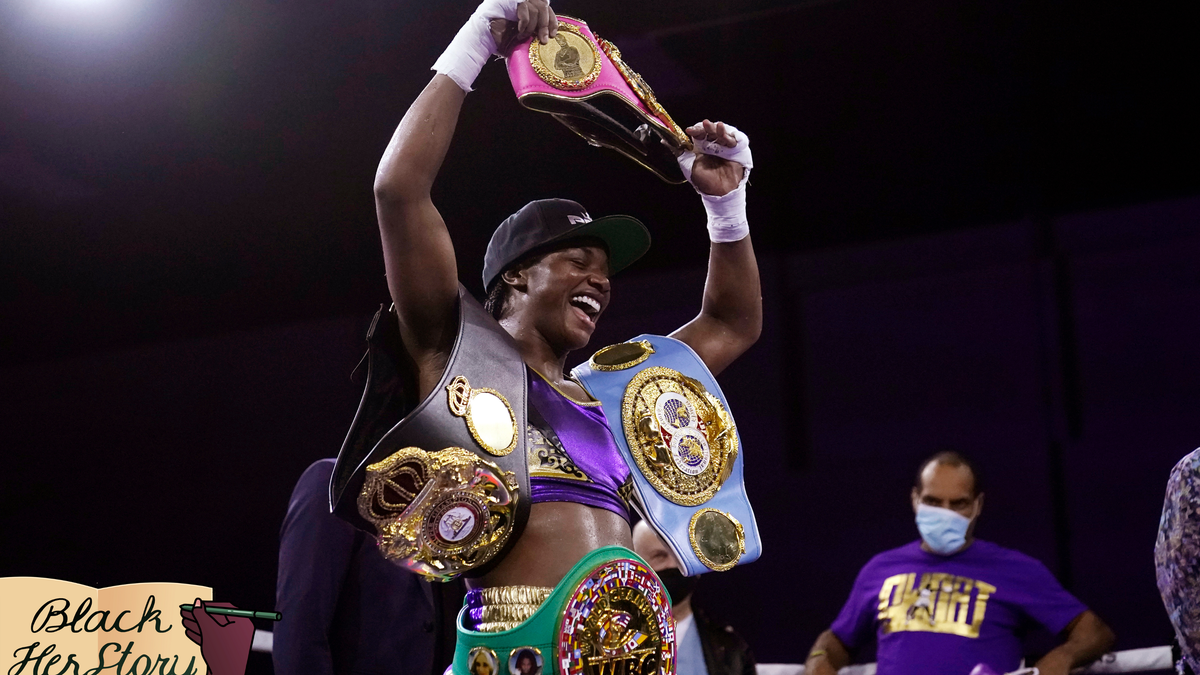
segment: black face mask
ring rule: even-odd
[[[685,600],[691,595],[698,583],[700,576],[688,577],[684,576],[678,568],[671,568],[656,572],[669,595],[673,606]]]

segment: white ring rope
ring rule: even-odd
[[[1085,668],[1072,670],[1072,673],[1130,673],[1174,669],[1171,646],[1155,647],[1125,650],[1106,654],[1094,663]],[[805,675],[805,666],[801,664],[769,664],[761,663],[756,666],[756,675]],[[253,637],[252,650],[256,652],[271,653],[273,649],[273,632],[263,630],[256,630]],[[853,665],[840,670],[838,675],[875,675],[876,669],[875,663],[860,665]]]
[[[260,652],[269,654],[273,652],[273,632],[269,631],[256,629],[253,635],[252,641],[251,650],[255,652]]]
[[[1106,654],[1096,662],[1085,668],[1073,670],[1072,673],[1129,673],[1168,670],[1174,669],[1171,646],[1156,647],[1125,650]],[[765,664],[759,663],[756,668],[757,675],[804,675],[805,667],[801,664]],[[840,670],[838,675],[875,675],[876,669],[875,663],[860,665],[853,665]]]

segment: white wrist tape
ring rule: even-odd
[[[745,176],[737,188],[723,196],[701,195],[708,218],[707,227],[711,241],[715,243],[737,242],[749,235],[749,227],[746,215],[746,180]],[[749,175],[749,168],[745,173]]]
[[[753,163],[748,136],[731,125],[725,124],[726,129],[737,142],[734,148],[726,147],[714,141],[703,140],[695,141],[696,151],[684,151],[677,159],[685,178],[691,183],[692,170],[697,154],[711,154],[742,165],[744,169],[743,177],[735,189],[724,195],[716,196],[697,191],[701,196],[708,216],[708,229],[711,242],[724,243],[739,241],[749,235],[749,227],[746,215],[746,188]]]
[[[490,20],[500,18],[512,21],[517,21],[517,5],[524,0],[484,0],[459,31],[448,47],[433,65],[432,69],[451,78],[458,86],[466,92],[472,91],[472,85],[489,57],[497,52],[497,47],[490,31]]]

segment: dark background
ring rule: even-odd
[[[1151,552],[1166,474],[1199,441],[1200,221],[1194,11],[1146,3],[778,1],[615,3],[564,0],[554,5],[617,43],[679,122],[726,118],[752,135],[756,162],[749,210],[763,274],[766,326],[761,342],[721,378],[746,445],[747,479],[766,549],[759,563],[705,579],[697,598],[740,628],[763,661],[795,661],[837,611],[859,566],[874,553],[916,538],[906,495],[917,460],[937,449],[955,447],[980,459],[991,485],[979,535],[1037,556],[1118,631],[1120,649],[1165,644],[1171,634],[1154,586]],[[50,10],[51,0],[18,0],[0,7],[0,483],[0,574],[56,577],[98,586],[158,580],[211,584],[219,597],[253,608],[272,606],[276,537],[292,484],[310,461],[335,454],[361,393],[349,380],[371,312],[387,299],[370,187],[378,154],[473,3],[112,1],[113,9]],[[530,199],[554,195],[579,199],[595,214],[626,211],[647,222],[656,240],[651,254],[620,278],[593,347],[645,332],[668,332],[697,312],[706,244],[702,211],[691,188],[664,184],[626,160],[587,146],[547,117],[522,110],[495,63],[476,82],[434,196],[457,242],[463,282],[476,289],[483,249],[494,224]]]

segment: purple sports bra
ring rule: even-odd
[[[528,430],[527,447],[532,503],[549,502],[571,502],[612,511],[630,521],[628,506],[620,491],[631,482],[630,471],[621,456],[599,403],[580,403],[565,396],[533,369],[527,367],[529,385],[528,400],[531,409]],[[534,421],[538,414],[543,419]]]

